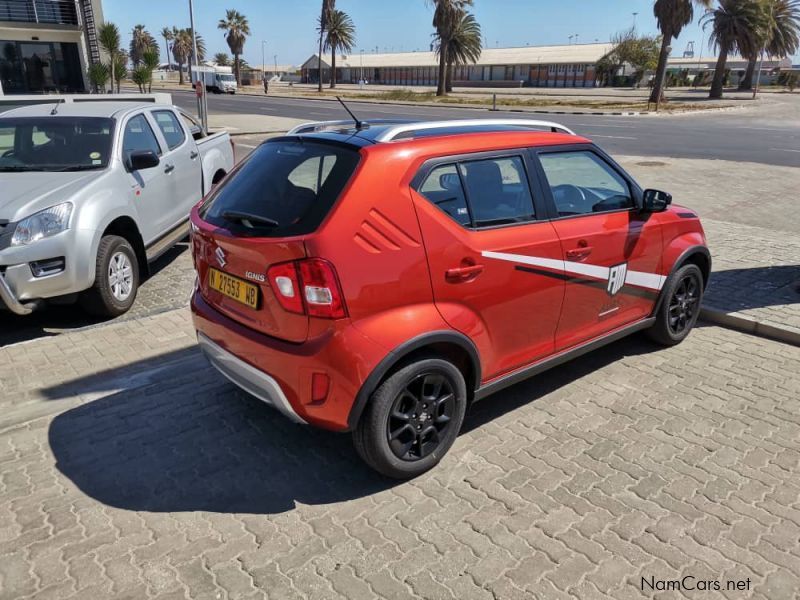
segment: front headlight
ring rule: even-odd
[[[73,206],[71,202],[65,202],[34,214],[20,221],[17,225],[11,241],[12,246],[26,245],[40,239],[49,237],[68,229]]]

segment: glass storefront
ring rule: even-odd
[[[85,92],[77,43],[48,42],[6,41],[0,40],[0,80],[5,94],[71,93]]]

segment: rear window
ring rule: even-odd
[[[284,141],[266,142],[258,147],[235,174],[217,191],[201,209],[200,216],[208,222],[244,235],[255,235],[265,237],[279,237],[311,233],[319,226],[343,190],[357,166],[360,156],[357,151],[333,145],[301,141]],[[242,218],[242,215],[252,215],[253,219]]]

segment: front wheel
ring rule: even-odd
[[[656,314],[656,322],[647,332],[648,336],[655,341],[666,346],[676,345],[685,339],[695,324],[699,315],[704,289],[704,282],[701,270],[695,264],[688,264],[677,270],[669,279],[663,291],[663,298]]]
[[[429,358],[409,364],[386,379],[371,396],[366,410],[353,434],[355,447],[361,458],[374,469],[386,476],[399,479],[409,479],[426,472],[438,463],[454,443],[463,422],[467,403],[467,392],[463,374],[451,363],[442,359]]]
[[[113,318],[125,313],[130,309],[135,300],[139,284],[139,268],[135,252],[127,240],[121,237],[112,235],[103,237],[99,246],[95,268],[95,281],[92,288],[83,293],[81,301],[85,310],[94,315]]]

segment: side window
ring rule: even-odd
[[[628,183],[609,165],[598,156],[590,151],[539,153],[540,161],[546,175],[558,213],[561,217],[587,214],[632,208],[634,204]]]
[[[145,151],[149,150],[159,155],[161,154],[159,145],[156,137],[146,119],[144,115],[140,114],[131,118],[126,124],[123,136],[123,157],[127,158],[130,153],[134,151]]]
[[[455,165],[451,164],[435,167],[419,188],[419,193],[446,213],[454,220],[463,226],[470,226],[471,220],[460,178]]]
[[[536,217],[523,160],[518,156],[464,162],[459,165],[472,215],[474,226],[478,227],[507,224],[532,220]]]
[[[170,111],[153,111],[153,115],[159,128],[164,136],[170,151],[183,144],[185,137],[183,129],[174,114]]]

